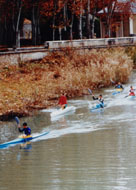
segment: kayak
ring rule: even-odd
[[[25,143],[32,140],[40,137],[48,134],[50,132],[46,132],[36,135],[30,135],[26,136],[24,135],[20,135],[18,138],[8,142],[6,142],[2,144],[0,144],[0,149],[2,149],[8,147],[12,145],[23,143]]]
[[[136,96],[129,96],[126,98],[132,100],[136,98]]]
[[[74,106],[70,106],[68,107],[64,108],[66,109],[61,109],[61,108],[52,112],[50,115],[52,116],[50,117],[57,117],[58,116],[68,114],[66,113],[75,111],[76,108]]]
[[[101,104],[97,104],[97,105],[91,107],[90,110],[91,112],[96,111],[103,111],[105,109],[103,108],[107,106],[105,104],[103,105],[104,107],[101,106]]]
[[[121,88],[120,89],[116,89],[116,91],[111,94],[114,95],[115,95],[120,93],[124,90]]]

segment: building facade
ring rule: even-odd
[[[132,36],[136,35],[136,3],[132,3],[134,4],[131,4],[131,8],[132,14],[127,16],[127,11],[125,15],[121,14],[121,10],[115,9],[113,15],[111,19],[110,30],[110,37],[125,37]],[[106,37],[107,33],[107,20],[108,14],[110,15],[107,8],[106,8],[103,10],[99,11],[100,24],[101,38],[102,38]]]
[[[124,18],[120,19],[119,18],[114,22],[115,23],[111,25],[111,37],[125,37],[132,36],[136,35],[136,15],[131,15],[130,17],[126,19],[127,18],[122,19]],[[100,24],[101,38],[107,37],[106,36],[106,23],[101,17],[100,20]]]

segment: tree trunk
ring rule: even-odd
[[[90,9],[90,0],[88,0],[87,7],[87,37],[90,38],[91,38],[91,27],[90,22],[91,18]]]
[[[108,37],[111,37],[111,30],[112,18],[113,14],[115,11],[116,6],[117,4],[117,0],[114,1],[114,4],[112,0],[111,0],[108,5],[107,8],[107,12],[106,16],[107,14],[106,21],[107,21],[106,28],[106,33]]]
[[[36,45],[36,25],[35,12],[35,7],[33,4],[32,11],[32,44],[35,45]]]
[[[55,38],[55,23],[56,17],[55,19],[56,7],[56,0],[54,0],[54,4],[53,17],[52,26],[53,30],[52,33],[53,31],[52,35],[54,35],[52,37],[54,42]]]
[[[71,22],[69,26],[70,30],[70,40],[73,40],[73,29],[74,15],[72,9],[71,12]],[[75,7],[75,0],[74,1],[73,3]]]
[[[39,14],[40,16],[39,9],[39,5],[37,8],[37,13],[36,22],[37,36],[36,35],[37,40],[36,40],[38,45],[39,44],[41,43],[41,39],[40,26],[40,19],[38,18],[40,18]]]
[[[72,14],[71,22],[70,27],[70,40],[73,40],[73,25],[74,15]]]
[[[52,33],[53,31],[52,35],[53,34],[52,38],[54,42],[55,38],[55,15],[53,15],[53,23],[52,26],[53,30]]]
[[[79,20],[79,38],[82,39],[82,0],[81,1],[80,11]]]
[[[20,32],[19,27],[21,14],[22,8],[22,0],[19,0],[18,3],[18,8],[19,8],[17,20],[16,29],[16,48],[19,48],[20,46]]]
[[[59,26],[59,40],[62,40],[62,30]]]
[[[93,14],[91,22],[91,36],[93,39],[94,35],[94,28],[95,18]]]
[[[20,48],[20,30],[19,30],[17,31],[16,32],[16,48]]]
[[[67,23],[67,4],[65,3],[63,11],[64,13],[63,12],[64,16],[64,31],[68,30],[67,29],[67,25],[66,27]]]

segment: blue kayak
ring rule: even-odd
[[[104,104],[97,104],[97,105],[92,107],[91,109],[90,107],[90,111],[93,111],[91,112],[95,111],[100,110],[98,111],[103,111],[105,109],[103,108],[107,106]]]
[[[0,144],[0,149],[3,149],[8,147],[12,145],[21,144],[19,143],[24,143],[28,142],[32,140],[40,137],[48,134],[50,132],[45,132],[40,134],[33,136],[35,135],[31,136],[32,135],[26,136],[22,135],[16,139],[12,140],[13,141],[6,142],[2,144]]]
[[[136,99],[136,96],[127,96],[127,99],[133,100]]]

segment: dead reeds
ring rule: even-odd
[[[119,81],[125,83],[127,82],[131,73],[133,67],[133,63],[131,59],[125,52],[123,48],[115,48],[113,49],[108,49],[75,51],[68,49],[58,52],[54,52],[44,58],[40,61],[25,63],[16,65],[9,65],[5,66],[1,65],[0,80],[0,113],[1,119],[4,114],[14,115],[14,113],[18,113],[24,115],[29,114],[31,110],[35,109],[39,109],[43,108],[57,104],[58,97],[60,96],[61,92],[66,92],[68,97],[80,96],[88,93],[87,88],[95,89],[112,85],[111,84],[111,79],[116,82]]]

